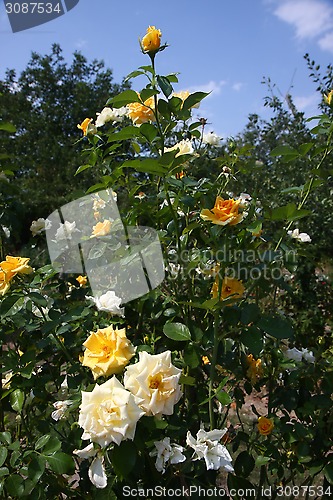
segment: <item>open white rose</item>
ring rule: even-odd
[[[108,107],[106,107],[100,112],[102,113],[97,113],[97,117],[95,125],[98,128],[102,126],[106,123],[110,121],[115,122],[121,122],[123,119],[127,114],[127,109],[126,107],[122,107],[117,109],[113,109]]]
[[[214,146],[217,147],[220,145],[221,138],[216,134],[214,132],[210,132],[208,133],[204,133],[202,138],[202,142],[208,145]]]
[[[41,234],[44,231],[50,228],[52,224],[51,223],[48,219],[40,218],[36,219],[38,220],[32,222],[30,228],[30,232],[31,230],[33,236],[34,238],[37,234]]]
[[[179,142],[174,145],[175,146],[165,148],[163,152],[170,152],[179,149],[179,152],[174,156],[176,157],[187,154],[194,154],[194,151],[192,143],[189,139],[187,139]]]
[[[121,298],[117,297],[114,291],[109,291],[97,298],[89,296],[85,297],[94,302],[97,308],[102,311],[106,311],[111,313],[115,315],[124,316],[124,308],[120,307],[121,302]]]
[[[163,440],[154,442],[155,448],[149,455],[156,458],[155,466],[157,470],[163,474],[165,473],[167,463],[176,464],[185,461],[187,457],[183,453],[184,449],[183,447],[174,443],[170,444],[170,438],[166,436]]]
[[[234,470],[231,464],[232,459],[228,451],[225,446],[219,443],[220,440],[227,431],[227,429],[220,430],[216,429],[207,432],[203,429],[200,429],[197,434],[196,439],[188,431],[186,442],[194,451],[194,460],[203,459],[205,460],[207,470],[217,470],[223,467],[226,471],[231,472]]]
[[[152,415],[161,416],[162,414],[169,415],[173,414],[174,406],[179,400],[182,395],[179,379],[181,374],[181,370],[175,367],[171,362],[171,351],[166,351],[156,355],[150,355],[145,351],[139,352],[139,362],[127,367],[124,376],[124,386],[139,399],[138,405],[144,410],[146,415]]]
[[[114,375],[113,377],[103,384],[95,386],[92,392],[88,392],[82,391],[82,404],[80,405],[79,424],[84,430],[82,437],[83,440],[88,439],[99,444],[103,448],[113,442],[119,445],[124,440],[133,440],[135,433],[137,422],[144,413],[138,406],[134,396],[124,388]]]
[[[76,227],[76,223],[74,220],[73,222],[65,221],[63,224],[61,223],[55,234],[55,241],[58,242],[64,240],[71,239],[74,232],[79,232],[79,231]]]

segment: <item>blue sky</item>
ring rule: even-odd
[[[235,135],[243,129],[249,113],[257,113],[265,118],[269,112],[263,105],[267,89],[261,82],[263,77],[270,77],[284,96],[292,84],[291,91],[297,106],[309,116],[315,113],[318,96],[315,91],[316,86],[310,79],[303,55],[307,52],[323,69],[333,60],[333,2],[329,0],[208,0],[169,0],[165,2],[138,2],[134,0],[119,1],[111,0],[80,0],[77,6],[65,15],[39,27],[13,34],[5,12],[4,3],[0,2],[0,78],[4,77],[5,68],[24,69],[33,50],[43,54],[49,53],[52,43],[57,42],[63,49],[66,60],[70,61],[74,51],[79,50],[90,60],[95,58],[104,60],[107,67],[112,67],[116,83],[140,65],[148,64],[148,57],[141,53],[138,44],[138,37],[144,36],[147,25],[154,25],[162,30],[163,41],[171,45],[157,57],[157,69],[159,73],[180,72],[177,90],[213,91],[196,113],[210,122],[209,128],[223,137]],[[141,84],[138,79],[134,84],[134,88],[139,90]]]

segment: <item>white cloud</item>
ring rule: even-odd
[[[213,96],[219,95],[221,92],[222,88],[227,82],[223,80],[218,81],[214,81],[212,80],[207,83],[190,87],[188,88],[189,92],[195,92],[199,91],[204,92],[211,92],[211,94],[206,98]]]
[[[80,39],[75,43],[75,47],[79,49],[81,49],[87,45],[87,40],[81,39]]]
[[[232,90],[237,91],[235,92],[239,92],[244,86],[244,83],[240,82],[237,82],[232,85]]]
[[[329,33],[328,33],[317,42],[322,50],[326,50],[333,53],[333,31]]]
[[[299,111],[304,111],[309,108],[316,108],[318,104],[319,99],[317,94],[312,94],[308,96],[297,96],[293,97],[293,101],[296,107]]]
[[[297,37],[301,39],[316,37],[322,35],[329,30],[333,28],[333,9],[326,1],[318,0],[285,0],[275,9],[274,13],[278,18],[290,24],[295,28]]]

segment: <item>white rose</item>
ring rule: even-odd
[[[64,240],[71,239],[74,232],[78,232],[80,231],[76,228],[76,224],[75,220],[74,222],[65,221],[64,223],[60,225],[56,232],[55,236],[55,240],[57,243],[62,240]]]
[[[78,423],[84,430],[82,437],[83,440],[88,439],[99,444],[103,448],[113,442],[119,445],[123,440],[134,439],[137,422],[144,413],[136,403],[135,397],[128,391],[127,391],[114,375],[113,377],[103,384],[95,386],[92,392],[88,392],[82,391],[82,403],[80,406],[80,411]]]
[[[164,152],[170,152],[179,149],[179,152],[174,156],[176,157],[187,154],[194,154],[194,150],[192,144],[192,142],[188,139],[179,142],[173,146],[168,148],[164,148]]]
[[[194,449],[195,453],[194,456],[194,460],[203,459],[205,460],[207,470],[217,470],[222,467],[229,472],[233,472],[233,468],[231,464],[232,459],[228,451],[225,446],[219,443],[220,440],[227,431],[227,429],[219,430],[216,429],[208,432],[202,429],[200,429],[197,434],[196,439],[188,431],[186,441],[187,445]]]
[[[213,132],[209,132],[211,133],[204,133],[203,135],[202,142],[208,145],[218,147],[220,144],[221,139],[218,135]]]
[[[171,464],[176,464],[185,461],[186,459],[185,455],[183,455],[184,448],[182,446],[175,444],[170,444],[170,438],[166,436],[163,440],[155,442],[154,443],[156,449],[152,451],[149,455],[156,458],[155,466],[158,471],[164,474],[166,469],[165,468],[168,461]]]
[[[288,231],[288,235],[292,238],[296,239],[302,242],[311,242],[311,237],[306,233],[300,233],[298,228],[297,228],[292,231]]]
[[[179,380],[182,371],[171,364],[171,351],[166,351],[156,355],[150,355],[145,351],[139,352],[139,362],[127,367],[124,376],[124,386],[136,396],[139,400],[138,404],[144,410],[146,415],[152,415],[161,416],[162,414],[169,415],[173,414],[174,406],[182,396],[181,388]]]
[[[103,294],[98,298],[87,296],[86,298],[94,302],[97,308],[102,311],[106,311],[111,313],[115,315],[124,316],[124,308],[120,307],[121,302],[121,298],[117,297],[114,291],[109,291]]]
[[[32,222],[30,227],[30,231],[32,232],[33,237],[37,235],[37,234],[41,234],[41,232],[50,228],[51,226],[51,221],[50,221],[47,219],[42,218],[38,218],[37,220]]]
[[[97,128],[102,126],[106,123],[110,121],[114,122],[121,122],[126,114],[127,114],[127,109],[128,108],[124,107],[118,109],[114,109],[107,107],[105,107],[102,111],[101,113],[97,113],[97,117],[95,125]]]

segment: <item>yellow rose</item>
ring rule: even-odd
[[[260,358],[256,360],[251,353],[247,357],[248,368],[246,373],[252,384],[253,385],[263,376],[262,362]]]
[[[160,416],[163,414],[168,415],[172,415],[174,410],[174,405],[178,402],[182,395],[179,379],[182,371],[171,364],[171,351],[166,351],[156,355],[151,355],[144,351],[139,352],[139,362],[127,367],[124,376],[124,385],[132,394],[138,398],[138,404],[144,411],[146,415],[153,415]]]
[[[79,283],[80,287],[85,287],[87,283],[87,278],[88,277],[84,276],[81,275],[77,277],[76,280]]]
[[[127,104],[128,111],[128,115],[132,120],[134,125],[139,125],[150,121],[154,121],[155,117],[154,112],[154,98],[153,96],[144,101],[144,104],[136,102]]]
[[[332,103],[333,105],[333,90],[332,90],[326,95],[324,95],[324,100],[330,107]]]
[[[5,271],[0,271],[0,296],[4,296],[7,291],[8,291],[10,287],[9,278],[7,277],[7,273],[3,272]]]
[[[89,130],[89,126],[93,120],[93,119],[86,118],[82,123],[77,125],[77,128],[83,131],[83,135],[86,136]]]
[[[93,227],[92,236],[104,236],[109,234],[111,230],[111,228],[112,222],[109,220],[104,220],[103,222],[99,222],[94,226]]]
[[[152,52],[157,50],[160,48],[161,38],[162,34],[160,30],[155,28],[155,26],[149,26],[147,29],[146,35],[142,38],[141,43],[142,50],[145,52]]]
[[[221,300],[227,299],[228,297],[233,296],[233,298],[240,298],[243,296],[245,289],[242,283],[242,281],[235,278],[230,278],[232,277],[225,276],[223,280],[222,285],[220,299]],[[219,280],[217,276],[213,285],[211,293],[213,298],[217,298],[218,296],[219,284]]]
[[[85,430],[81,438],[84,440],[89,439],[94,442],[98,443],[101,447],[107,447],[112,441],[118,445],[124,440],[129,439],[133,441],[137,422],[144,413],[138,406],[134,396],[124,388],[114,375],[113,377],[106,382],[100,385],[96,384],[92,392],[88,392],[82,391],[82,403],[80,406],[80,411],[78,423]]]
[[[200,215],[203,220],[212,222],[212,223],[224,226],[228,224],[233,225],[237,224],[242,221],[244,215],[238,212],[240,203],[240,200],[228,199],[230,200],[225,200],[219,196],[217,196],[214,207],[211,210],[207,209],[202,210]]]
[[[262,416],[258,418],[258,425],[257,423],[258,430],[260,434],[266,436],[270,434],[271,434],[272,430],[273,430],[274,426],[273,420]]]
[[[29,258],[16,257],[10,256],[6,256],[6,261],[1,262],[0,265],[1,269],[7,274],[8,279],[10,279],[18,273],[23,274],[30,274],[33,270],[31,266],[28,266]]]
[[[112,374],[119,373],[128,363],[135,353],[135,349],[126,336],[125,328],[120,330],[113,329],[113,325],[95,332],[92,332],[88,338],[84,343],[85,350],[82,365],[91,368],[95,380],[101,376],[108,376]]]

